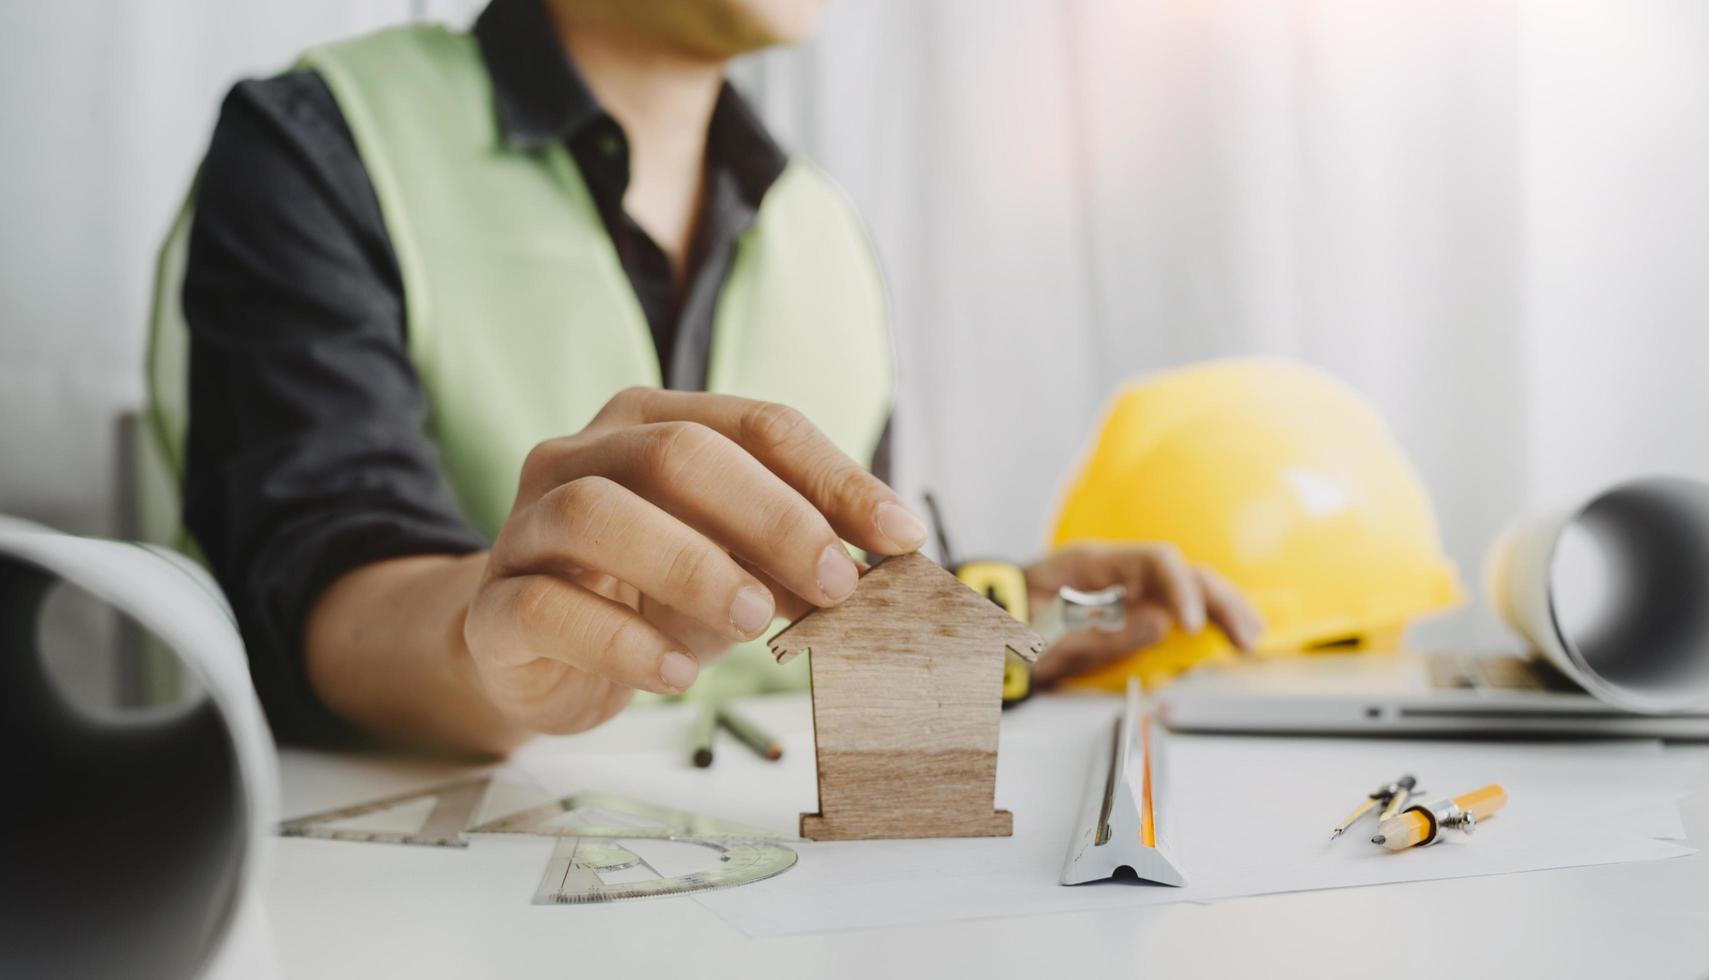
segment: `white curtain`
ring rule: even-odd
[[[0,115],[5,179],[0,181],[0,509],[80,532],[109,532],[115,527],[115,418],[141,404],[144,329],[153,255],[206,147],[219,102],[229,85],[242,76],[277,72],[308,44],[405,18],[414,11],[408,0],[299,0],[286,4],[219,0],[59,0],[0,4]]]
[[[784,139],[826,165],[860,206],[887,262],[903,365],[897,457],[904,491],[937,490],[962,552],[1022,556],[1038,551],[1057,495],[1110,390],[1125,378],[1207,357],[1247,352],[1299,355],[1358,385],[1388,418],[1433,491],[1452,555],[1472,582],[1485,544],[1510,514],[1640,471],[1709,474],[1709,394],[1698,380],[1709,363],[1709,6],[1691,0],[1575,3],[1528,0],[1268,0],[842,0],[831,5],[815,42],[746,61],[736,71]],[[140,403],[142,331],[152,252],[205,144],[220,94],[238,76],[275,71],[312,42],[423,15],[467,22],[480,0],[138,0],[0,4],[0,110],[6,179],[0,182],[0,509],[88,532],[112,527],[112,417]],[[1474,613],[1443,635],[1481,638],[1493,627]]]
[[[117,418],[143,402],[142,359],[154,253],[205,149],[220,100],[234,80],[281,71],[308,45],[417,16],[466,16],[468,0],[294,0],[288,4],[255,0],[21,0],[0,4],[0,415],[0,511],[81,533],[113,534],[122,529]],[[61,595],[47,609],[47,664],[85,704],[113,703],[121,684],[110,660],[112,621],[75,596]]]
[[[1057,497],[1111,390],[1126,378],[1204,358],[1247,353],[1297,355],[1355,383],[1385,415],[1434,494],[1448,549],[1475,591],[1484,549],[1508,518],[1640,471],[1709,474],[1709,392],[1702,383],[1709,349],[1709,6],[1689,2],[1567,4],[1495,0],[1046,2],[1042,0],[869,1],[833,5],[815,43],[766,56],[741,69],[775,124],[843,181],[866,215],[884,252],[897,309],[905,379],[898,415],[903,489],[935,489],[962,552],[1026,555],[1039,550]],[[1476,607],[1426,633],[1437,642],[1486,642],[1498,637],[1492,618]]]

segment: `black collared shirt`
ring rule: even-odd
[[[506,142],[517,149],[532,150],[562,141],[568,146],[591,192],[650,327],[667,387],[694,389],[704,387],[714,302],[733,255],[734,238],[750,224],[765,194],[785,168],[788,160],[741,97],[728,84],[721,90],[708,131],[706,195],[689,261],[695,273],[679,293],[666,255],[624,210],[621,203],[630,178],[628,141],[617,122],[601,108],[565,53],[539,0],[494,0],[477,19],[473,30],[493,81],[497,111]]]
[[[409,554],[466,554],[489,544],[463,517],[424,428],[426,400],[408,353],[402,282],[375,193],[336,100],[318,75],[296,72],[237,84],[228,95],[201,170],[182,299],[190,328],[190,422],[184,489],[185,522],[236,609],[260,699],[281,739],[330,741],[349,733],[314,697],[301,663],[302,628],[313,602],[330,582],[361,565]],[[706,186],[687,282],[678,287],[665,254],[622,208],[629,175],[628,145],[620,126],[600,107],[566,55],[539,0],[492,0],[473,28],[492,81],[503,139],[521,152],[564,141],[581,169],[652,332],[668,387],[704,387],[714,309],[741,234],[787,159],[733,88],[723,88],[708,130]],[[882,445],[873,467],[886,470],[888,448]]]

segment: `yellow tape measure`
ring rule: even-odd
[[[995,561],[974,561],[957,566],[954,573],[964,584],[995,602],[1024,623],[1031,622],[1026,581],[1023,571],[1013,564]],[[1004,707],[1024,701],[1031,693],[1031,666],[1011,650],[1005,658],[1002,693]]]

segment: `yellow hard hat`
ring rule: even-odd
[[[1084,467],[1068,488],[1052,537],[1056,546],[1087,540],[1171,542],[1192,562],[1220,572],[1255,604],[1266,621],[1260,651],[1394,648],[1410,620],[1457,605],[1462,595],[1453,564],[1444,556],[1432,507],[1420,479],[1373,408],[1353,389],[1321,371],[1285,360],[1241,359],[1209,362],[1166,372],[1129,386],[1116,396]],[[1211,627],[1193,637],[1174,630],[1159,644],[1080,678],[1082,685],[1118,689],[1131,675],[1154,687],[1206,657],[1226,655],[1233,647],[1218,631]]]

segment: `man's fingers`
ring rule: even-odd
[[[772,622],[775,604],[771,592],[705,536],[622,485],[600,476],[586,476],[562,484],[529,505],[518,519],[506,523],[492,556],[499,574],[547,573],[565,577],[586,570],[604,573],[630,585],[728,639],[743,640],[759,636]]]
[[[692,421],[711,428],[737,444],[801,494],[813,506],[824,515],[842,538],[871,553],[890,555],[911,552],[926,543],[927,527],[890,488],[845,454],[803,414],[784,405],[733,396],[641,388],[628,390],[613,398],[601,416],[609,421],[643,425],[674,421]]]
[[[767,575],[764,570],[745,560],[737,559],[738,563],[765,586],[776,599],[775,617],[791,622],[815,608],[813,604],[802,599]],[[864,564],[856,561],[857,568]]]
[[[1217,573],[1207,568],[1196,568],[1209,617],[1240,650],[1247,651],[1254,649],[1264,625],[1260,614],[1238,589]]]
[[[1101,635],[1115,638],[1107,645],[1115,648],[1109,659],[1131,652],[1149,647],[1163,640],[1175,622],[1173,612],[1156,604],[1143,604],[1129,610],[1123,628],[1119,633]],[[1098,631],[1091,630],[1082,633],[1098,636]]]
[[[1113,545],[1087,543],[1052,555],[1028,571],[1030,587],[1046,601],[1063,583],[1089,592],[1117,584],[1127,587],[1129,607],[1152,603],[1167,607],[1185,633],[1198,633],[1208,621],[1216,623],[1238,646],[1249,647],[1263,630],[1263,622],[1253,605],[1231,583],[1210,569],[1191,565],[1176,546],[1163,544]]]
[[[547,574],[504,578],[484,588],[469,614],[468,630],[482,638],[479,646],[499,668],[521,668],[540,658],[558,661],[623,686],[663,694],[679,693],[693,683],[699,672],[698,662],[677,643],[628,606]]]
[[[1173,612],[1177,622],[1186,633],[1196,634],[1204,628],[1206,620],[1205,598],[1199,577],[1178,549],[1167,544],[1147,550],[1146,574],[1147,594],[1160,596]]]
[[[1043,687],[1064,678],[1098,668],[1158,642],[1166,635],[1173,621],[1171,613],[1160,606],[1145,604],[1128,610],[1123,630],[1118,633],[1105,633],[1094,630],[1082,630],[1066,635],[1050,647],[1040,659],[1034,671],[1034,680]]]
[[[797,492],[740,447],[714,429],[696,422],[674,421],[625,427],[578,447],[551,462],[557,482],[571,482],[600,475],[625,486],[706,535],[727,550],[758,565],[793,592],[820,605],[831,605],[852,593],[858,578],[858,570],[825,517]],[[654,593],[656,598],[673,601],[671,596]]]
[[[732,645],[727,630],[713,631],[693,617],[657,600],[644,596],[640,603],[641,614],[649,621],[674,640],[703,666],[726,654]]]

